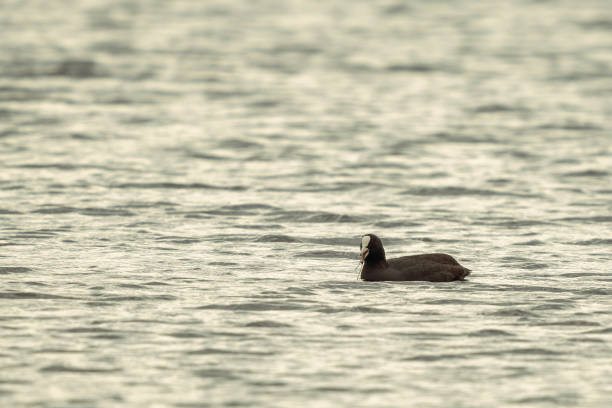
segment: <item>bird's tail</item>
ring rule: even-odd
[[[470,275],[471,271],[470,269],[464,268],[463,269],[462,273],[458,276],[458,280],[463,281],[464,281],[467,276]]]

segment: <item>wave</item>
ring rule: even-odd
[[[541,196],[537,194],[512,192],[483,189],[474,189],[461,187],[450,186],[446,187],[416,187],[400,192],[405,195],[428,196],[505,196],[529,198],[539,197]]]
[[[28,273],[34,271],[30,268],[24,267],[0,267],[0,275],[5,274],[17,274]]]
[[[363,221],[358,216],[321,211],[316,211],[296,210],[294,211],[279,211],[270,213],[271,221],[278,222],[289,222],[312,223],[357,223]]]
[[[129,183],[124,183],[114,184],[110,186],[111,188],[128,189],[178,189],[211,190],[243,191],[248,190],[248,187],[239,185],[227,186],[214,185],[202,183],[186,183],[164,182],[131,182]]]

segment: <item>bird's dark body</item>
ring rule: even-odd
[[[470,274],[470,270],[462,266],[450,255],[439,253],[405,256],[387,260],[385,254],[381,240],[375,235],[369,233],[370,239],[368,246],[368,253],[365,259],[361,274],[362,279],[368,281],[419,281],[446,282],[459,280],[463,280]]]

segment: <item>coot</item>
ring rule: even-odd
[[[362,237],[361,246],[361,261],[363,265],[360,278],[367,281],[426,281],[437,282],[462,281],[470,274],[470,270],[462,266],[450,255],[439,253],[405,256],[387,260],[381,239],[373,234],[367,234]]]

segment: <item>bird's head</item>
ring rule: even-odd
[[[372,234],[367,234],[362,236],[360,247],[360,251],[361,263],[365,263],[371,261],[386,260],[385,253],[381,240],[376,235]]]

